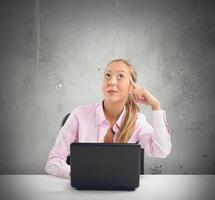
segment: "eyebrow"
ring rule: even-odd
[[[116,72],[122,72],[127,73],[125,71],[121,70]],[[105,72],[110,71],[111,73],[111,70],[105,70]]]

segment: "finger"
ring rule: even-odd
[[[146,104],[147,101],[144,99],[144,100],[139,98],[138,96],[136,99],[137,104],[138,103],[141,103]]]
[[[137,95],[135,94],[133,95],[135,102],[137,102],[138,104],[139,100],[139,99]]]
[[[141,102],[146,100],[146,99],[140,96],[137,96],[139,102],[140,100]]]
[[[145,98],[139,98],[138,102],[139,100],[139,102],[147,105],[148,103],[147,99]]]
[[[145,101],[140,99],[139,102],[141,103],[145,103]]]
[[[130,83],[135,87],[136,87],[136,83],[133,81],[131,77],[130,78]]]
[[[135,97],[134,93],[131,93],[131,97],[133,101],[137,101],[135,99]]]
[[[143,97],[139,97],[140,100],[145,100],[145,98]]]

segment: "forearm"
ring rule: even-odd
[[[69,178],[70,178],[70,174],[69,176],[70,170],[70,166],[64,161],[58,158],[54,158],[52,159],[46,163],[45,170],[48,174],[60,177]]]
[[[155,103],[157,104],[151,105],[152,110],[160,110],[161,108],[160,103]]]

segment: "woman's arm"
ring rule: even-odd
[[[168,128],[168,125],[166,121],[166,115],[165,111],[160,109],[161,110],[156,110],[152,111],[152,125],[149,124],[145,116],[144,117],[139,117],[138,121],[137,122],[137,139],[140,144],[141,144],[141,148],[144,148],[144,151],[145,155],[154,157],[163,158],[167,157],[171,151],[172,146],[171,141],[170,132]]]
[[[152,95],[146,88],[142,87],[135,83],[130,78],[131,86],[132,84],[131,91],[131,97],[132,95],[134,101],[138,103],[143,103],[143,104],[151,106],[152,110],[152,126],[148,123],[146,119],[142,119],[139,123],[138,130],[138,138],[141,145],[144,150],[146,155],[163,158],[167,156],[170,152],[172,146],[170,138],[170,133],[167,122],[166,118],[166,114],[164,110],[161,109],[160,103],[157,98]]]
[[[72,112],[69,116],[63,127],[61,127],[60,131],[56,139],[54,146],[50,152],[45,167],[45,171],[49,174],[56,176],[68,178],[70,178],[70,166],[66,162],[67,157],[70,153],[70,144],[75,141],[78,131],[78,123],[77,118],[76,118],[74,113]]]

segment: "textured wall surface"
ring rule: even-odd
[[[139,78],[138,82],[146,87],[152,94],[158,98],[167,115],[167,119],[172,136],[172,153],[164,159],[145,157],[145,174],[215,174],[215,168],[215,123],[215,106],[214,102],[215,94],[215,13],[215,1],[168,0],[145,0],[50,0],[22,0],[18,1],[6,0],[0,0],[0,90],[1,94],[0,103],[0,173],[35,174],[44,173],[45,162],[59,132],[60,122],[65,114],[72,111],[76,106],[102,101],[101,85],[103,68],[111,60],[117,58],[125,58],[131,61],[136,67]],[[152,112],[150,107],[141,104],[141,110],[147,117],[150,124],[152,120]]]

